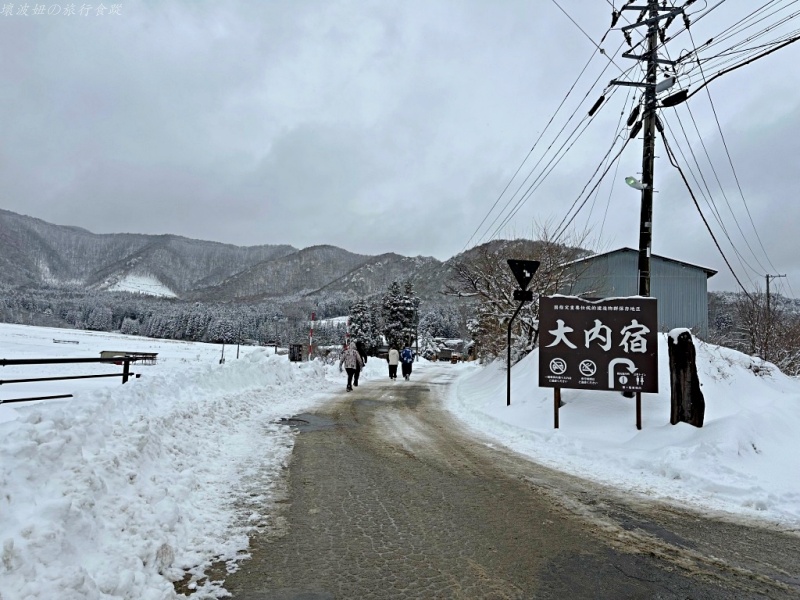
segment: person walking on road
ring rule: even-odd
[[[351,343],[347,347],[342,354],[339,365],[340,373],[342,370],[343,365],[347,373],[347,385],[346,389],[348,392],[353,390],[353,379],[363,366],[363,362],[355,347],[355,345]]]
[[[362,367],[357,369],[354,375],[353,383],[353,387],[357,387],[359,382],[359,377],[361,369],[366,365],[367,360],[367,356],[366,347],[363,341],[355,341],[355,346],[356,350],[361,358],[362,362]]]
[[[412,372],[412,368],[414,359],[414,354],[410,347],[406,345],[400,354],[400,358],[402,363],[402,374],[405,379],[409,380]]]
[[[400,360],[400,356],[398,350],[393,346],[389,351],[388,355],[387,360],[389,367],[389,375],[390,379],[397,379],[397,367]]]

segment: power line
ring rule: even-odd
[[[553,140],[533,167],[516,191],[506,203],[503,208],[486,229],[485,233],[478,240],[482,241],[488,233],[506,211],[511,203],[545,158],[548,153],[572,120],[582,104],[608,67],[611,63],[621,71],[621,78],[625,79],[631,70],[622,70],[600,46],[612,28],[610,26],[601,38],[600,44],[594,42],[591,38],[559,4],[553,0],[556,5],[592,42],[596,48],[552,116],[532,147],[500,194],[485,215],[462,249],[462,253],[476,237],[498,205],[500,201],[518,175],[540,141],[549,128],[595,56],[599,52],[608,58],[608,63],[581,102],[556,135]],[[518,211],[529,195],[531,188],[529,187],[522,199],[511,210],[491,236],[496,235]],[[580,122],[567,139],[556,152],[556,157],[580,127]],[[546,171],[556,158],[554,157],[544,167]],[[617,49],[614,54],[618,54],[624,42]],[[563,156],[555,162],[556,166]],[[541,178],[534,179],[534,184]],[[543,178],[539,183],[543,183]],[[578,134],[579,138],[582,132]]]
[[[538,175],[501,222],[495,229],[490,237],[494,238],[508,223],[514,217],[524,204],[541,185],[574,145],[589,125],[589,118],[594,115],[590,114],[584,116],[550,159],[544,167],[544,171]],[[567,121],[528,175],[505,205],[500,213],[491,224],[490,228],[495,224],[500,216],[505,213],[511,203],[539,165],[545,159],[546,155],[575,116],[579,107],[587,98],[607,69],[608,63],[592,84],[579,105]],[[613,87],[598,110],[606,106],[617,89]],[[578,131],[585,122],[583,130]],[[604,91],[603,97],[608,92]],[[574,141],[570,144],[574,136]]]
[[[719,188],[724,201],[739,232],[744,240],[745,244],[755,260],[762,272],[766,270],[763,266],[750,245],[737,219],[727,195],[720,179],[702,135],[689,105],[687,105],[687,110],[700,140],[700,143],[709,165]]]
[[[612,146],[603,158],[597,168],[588,181],[568,212],[556,228],[556,231],[553,237],[553,241],[557,242],[565,232],[588,200],[588,198],[594,190],[600,184],[612,165],[617,161],[631,139],[630,137],[626,136],[623,145],[600,176],[598,180],[589,192],[589,196],[584,201],[569,220],[566,220],[572,209],[583,194],[589,184],[608,156],[611,152],[619,137],[617,135]]]
[[[588,67],[598,52],[599,45],[592,53],[590,57],[579,73],[575,80],[568,90],[544,128],[523,160],[492,206],[486,214],[479,225],[462,248],[462,252],[464,251],[480,230],[516,177],[547,131],[573,91]]]
[[[619,166],[619,162],[617,161],[614,176],[612,176],[610,189],[608,198],[606,202],[606,206],[601,224],[600,233],[599,231],[598,237],[602,236],[602,232],[604,227],[605,221],[610,203]],[[622,118],[624,117],[628,103],[632,94],[630,89],[629,90],[618,119],[617,125],[614,132],[619,132],[621,130],[622,122]],[[597,200],[599,196],[600,188],[598,187],[588,214],[586,220],[586,229],[589,229],[589,222],[592,216]],[[614,138],[615,140],[619,134],[615,133]]]
[[[722,130],[718,115],[711,96],[710,91],[706,88],[707,94],[717,126],[723,146],[741,198],[752,227],[762,251],[767,261],[774,271],[778,271],[777,270],[768,255],[756,227],[751,213],[746,201],[726,140]],[[691,31],[689,33],[693,46],[694,40]],[[700,67],[701,74],[705,81],[702,65]]]
[[[792,37],[780,44],[767,51],[763,52],[752,58],[727,69],[722,70],[711,77],[704,80],[703,84],[692,92],[687,95],[686,100],[687,100],[706,87],[714,80],[727,73],[731,72],[754,62],[759,59],[769,55],[799,40],[800,40],[800,35]]]
[[[734,253],[737,257],[743,269],[748,270],[754,273],[758,273],[758,270],[747,264],[745,260],[734,243],[726,227],[721,214],[714,201],[712,193],[691,143],[680,116],[676,112],[676,117],[682,133],[686,141],[687,147],[693,159],[703,186],[708,194],[708,198],[701,192],[725,237],[728,241]],[[674,137],[674,135],[668,121],[665,119],[668,128]],[[682,151],[681,152],[688,166],[688,161]],[[693,173],[696,182],[699,187],[700,183]]]
[[[582,33],[593,44],[594,44],[601,54],[606,55],[606,53],[599,44],[595,42],[591,37],[556,0],[552,0],[552,1]],[[620,68],[613,60],[611,57],[607,57],[611,63],[615,65],[622,73],[625,69]],[[600,42],[602,44],[611,29],[609,28],[604,35]]]
[[[711,236],[719,252],[734,278],[746,296],[752,301],[753,299],[744,287],[721,248],[702,211],[692,190],[690,185],[676,159],[662,130],[661,136],[665,146],[670,162],[678,171],[705,225],[707,230]]]
[[[591,122],[588,114],[583,117],[545,165],[543,170],[533,181],[511,209],[508,208],[545,158],[563,132],[575,116],[580,105],[584,102],[608,68],[608,63],[596,79],[581,101],[578,107],[572,114],[515,192],[509,199],[487,229],[487,234],[505,212],[507,214],[489,237],[493,239],[508,223],[537,189],[543,184],[547,177],[561,161],[581,136]],[[608,97],[598,110],[602,109],[616,90],[612,90]]]

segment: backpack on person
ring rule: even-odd
[[[414,357],[412,350],[406,347],[401,354],[401,359],[404,364],[409,364],[413,363]]]

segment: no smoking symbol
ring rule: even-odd
[[[589,377],[593,376],[597,371],[596,364],[592,361],[587,359],[582,361],[579,366],[579,369],[582,375]]]

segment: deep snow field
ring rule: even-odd
[[[294,433],[279,420],[312,409],[344,391],[344,379],[336,367],[318,362],[293,364],[269,348],[247,347],[225,346],[225,364],[220,364],[221,346],[93,332],[0,324],[0,358],[90,357],[104,350],[158,352],[158,364],[133,367],[142,377],[122,386],[117,378],[0,385],[0,399],[74,392],[72,399],[0,405],[0,599],[112,599],[159,600],[176,597],[171,581],[186,579],[195,599],[224,597],[224,587],[202,576],[214,561],[228,561],[232,568],[247,554],[248,534],[270,524],[272,505],[282,496],[281,475],[291,454]],[[466,425],[538,462],[652,498],[750,519],[762,519],[786,529],[800,532],[800,382],[749,356],[696,341],[699,374],[706,400],[706,426],[670,425],[666,337],[660,336],[660,394],[643,394],[643,430],[635,429],[634,401],[616,393],[563,390],[559,429],[554,431],[552,389],[539,388],[536,351],[512,369],[512,406],[506,407],[505,367],[498,363],[485,367],[418,362],[415,374],[457,370],[459,377],[441,401]],[[0,367],[0,379],[122,371],[117,365]],[[363,375],[366,390],[373,379],[386,377],[385,362],[371,359]],[[72,340],[79,344],[53,343],[53,339]]]

